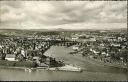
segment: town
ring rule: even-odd
[[[61,60],[57,60],[56,58],[47,56],[43,54],[52,46],[59,46],[72,47],[73,51],[74,52],[70,52],[69,55],[79,55],[105,63],[112,65],[118,65],[122,67],[127,67],[128,58],[128,54],[127,45],[128,47],[127,38],[127,34],[126,30],[120,31],[113,31],[103,30],[105,31],[98,30],[74,31],[55,31],[45,32],[39,31],[27,32],[29,31],[24,32],[20,31],[16,31],[12,30],[11,32],[5,32],[5,30],[2,30],[0,36],[0,66],[17,66],[44,67],[61,67],[65,65],[65,61]],[[21,63],[16,63],[19,62]]]

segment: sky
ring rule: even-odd
[[[123,28],[127,28],[127,1],[0,1],[0,29],[53,29],[57,28],[68,29],[108,29]]]

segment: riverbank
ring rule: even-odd
[[[91,62],[89,63],[95,64],[101,66],[115,67],[119,68],[123,68],[128,69],[128,64],[127,63],[119,62],[114,61],[116,62],[112,61],[114,62],[111,61],[111,63],[109,62],[104,62],[102,59],[101,61],[98,57],[97,59],[90,56],[82,56],[82,54],[80,53],[77,53],[73,54],[67,54],[70,55],[73,57],[78,57],[82,59],[86,59],[84,60]]]
[[[98,66],[107,67],[112,67],[122,69],[126,69],[128,72],[128,64],[124,65],[125,64],[112,63],[106,62],[106,63],[100,60],[88,57],[83,57],[83,56],[79,54],[80,55],[73,55],[73,57],[78,57],[92,64],[94,64]]]
[[[23,67],[32,68],[37,67],[37,66],[36,62],[28,61],[21,61],[23,62],[16,61],[12,61],[4,60],[0,60],[0,66],[11,67]]]
[[[94,62],[96,62],[100,64],[101,65],[105,66],[114,67],[121,68],[128,69],[127,63],[126,65],[118,63],[112,63],[106,62],[106,63],[97,59],[86,57],[86,59],[88,59]]]
[[[4,66],[0,66],[0,68],[5,68],[16,69],[20,69],[30,72],[37,70],[38,71],[39,70],[43,70],[56,71],[65,71],[69,72],[67,71],[72,72],[82,72],[82,69],[80,67],[76,67],[72,65],[64,65],[66,66],[58,67],[50,67],[52,68],[46,67],[38,67],[34,68],[20,67],[14,67]]]

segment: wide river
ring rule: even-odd
[[[78,54],[73,56],[74,55],[67,54],[71,51],[73,51],[71,46],[68,48],[60,46],[52,46],[48,51],[44,53],[45,55],[54,57],[58,59],[63,60],[65,63],[72,64],[76,65],[80,67],[85,70],[82,72],[72,72],[56,71],[40,70],[38,70],[30,72],[26,72],[26,71],[21,69],[5,68],[0,68],[0,81],[18,81],[31,81],[29,80],[36,81],[68,81],[75,81],[92,80],[119,80],[121,81],[128,80],[128,72],[124,69],[123,69],[112,67],[100,65],[100,64],[87,58],[83,58],[82,56]]]

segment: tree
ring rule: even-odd
[[[24,61],[25,59],[23,55],[21,54],[19,54],[17,58],[19,62],[20,61]]]
[[[120,51],[119,56],[122,57],[123,57],[123,61],[126,62],[128,62],[128,50],[126,49],[124,49]]]

